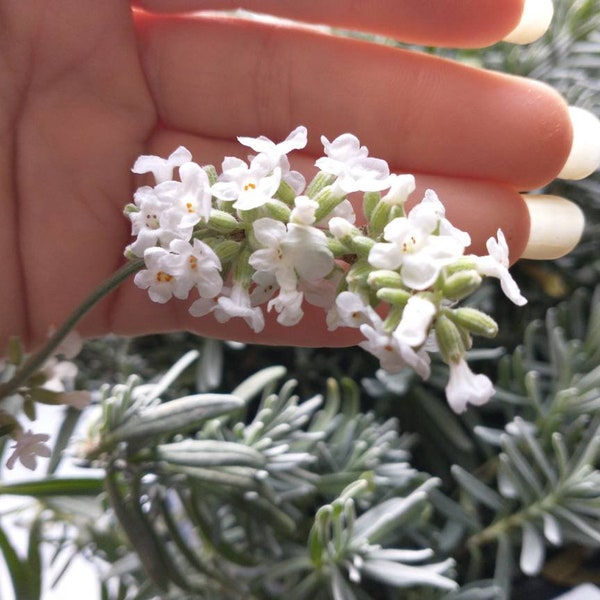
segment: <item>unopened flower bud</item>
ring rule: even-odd
[[[277,198],[289,206],[293,206],[296,195],[294,190],[291,185],[282,179],[279,187],[275,195],[276,199]]]
[[[482,280],[481,276],[473,268],[456,272],[443,279],[442,290],[445,297],[457,300],[467,297],[477,290],[481,284]]]
[[[368,192],[364,193],[363,200],[363,212],[367,220],[370,221],[373,213],[373,211],[378,204],[381,199],[381,193],[377,191],[373,192]]]
[[[229,234],[236,230],[241,229],[239,221],[232,215],[224,211],[212,208],[208,222],[207,227],[219,233],[225,234]]]
[[[311,198],[315,198],[324,188],[332,184],[336,177],[335,175],[330,174],[320,171],[308,185],[305,192],[306,195]]]
[[[254,268],[249,263],[249,261],[252,251],[246,243],[241,251],[238,258],[235,262],[233,280],[243,288],[248,288],[252,281],[252,277],[255,272]]]
[[[274,219],[285,223],[289,222],[291,213],[290,209],[284,202],[275,200],[270,200],[263,205],[268,216]]]
[[[465,351],[463,337],[458,327],[448,316],[442,314],[437,317],[435,324],[435,328],[436,340],[443,359],[447,364],[457,363],[463,358]]]
[[[403,287],[404,284],[401,276],[397,271],[385,269],[378,269],[371,272],[368,279],[369,286],[375,289],[386,288],[398,288]]]
[[[215,184],[218,180],[218,174],[216,169],[214,165],[205,165],[203,168],[206,173],[208,177],[209,183],[211,186]]]
[[[411,296],[411,294],[403,289],[387,287],[385,287],[378,290],[376,294],[377,298],[383,301],[397,306],[406,304]]]
[[[370,273],[372,271],[372,267],[368,263],[359,261],[350,267],[345,277],[347,282],[352,289],[355,286],[365,287]]]
[[[127,216],[132,213],[135,213],[140,211],[139,207],[132,203],[128,203],[124,208],[123,212],[125,216]]]
[[[221,262],[221,264],[228,264],[236,258],[241,249],[241,243],[231,240],[223,240],[210,245]]]
[[[317,223],[326,217],[345,199],[345,195],[339,189],[335,190],[330,185],[320,191],[313,199],[318,202],[319,206],[315,213],[315,221]],[[307,196],[311,197],[308,193]]]
[[[495,320],[485,313],[474,308],[468,307],[462,307],[455,310],[448,311],[448,315],[456,324],[465,328],[473,334],[491,338],[496,336],[498,332],[498,326]]]
[[[357,255],[362,258],[368,258],[371,248],[374,246],[375,242],[374,240],[368,237],[362,235],[358,235],[353,237],[350,243],[350,246]]]

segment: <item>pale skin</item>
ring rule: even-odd
[[[552,89],[532,81],[490,73],[431,58],[311,30],[209,16],[172,15],[167,10],[194,8],[229,8],[240,3],[191,0],[147,0],[137,3],[158,12],[147,14],[123,0],[0,0],[0,204],[0,243],[4,259],[0,292],[0,348],[11,335],[21,335],[28,347],[36,347],[91,290],[123,264],[123,247],[131,241],[129,225],[121,210],[144,180],[129,171],[139,154],[167,155],[181,143],[191,150],[197,163],[220,163],[224,155],[247,156],[235,137],[266,135],[278,142],[299,124],[309,127],[308,151],[290,157],[310,175],[312,163],[322,150],[318,136],[352,132],[377,156],[388,161],[393,171],[415,173],[420,191],[432,186],[447,206],[450,220],[472,234],[474,252],[483,252],[485,239],[502,227],[515,260],[525,248],[529,229],[528,215],[520,193],[553,181],[569,154],[572,133],[564,101]],[[523,0],[380,0],[376,11],[372,3],[326,0],[317,3],[294,0],[247,0],[243,7],[336,26],[358,27],[408,41],[474,47],[500,40],[518,23]],[[270,344],[345,345],[356,339],[353,330],[327,332],[321,311],[307,312],[308,325],[289,329],[278,326],[271,314],[265,331],[255,335],[242,320],[219,325],[212,317],[190,318],[185,301],[156,306],[129,281],[89,315],[78,328],[83,335],[92,336],[113,332],[127,336],[184,329],[215,337]]]

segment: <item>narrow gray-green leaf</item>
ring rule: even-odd
[[[458,584],[454,581],[432,570],[422,567],[401,564],[389,561],[379,560],[366,560],[361,568],[361,572],[366,576],[395,587],[429,586],[449,590],[454,590],[458,588]]]
[[[235,465],[242,465],[261,468],[266,464],[266,460],[262,453],[244,444],[217,440],[186,440],[181,442],[159,445],[157,449],[158,458],[175,464],[203,467]]]
[[[236,396],[242,400],[247,401],[259,394],[267,387],[273,384],[284,376],[286,372],[285,367],[279,366],[274,366],[263,369],[249,377],[240,384],[232,391],[232,395]]]
[[[153,406],[143,411],[130,419],[126,423],[112,431],[108,437],[108,442],[113,443],[140,438],[150,438],[154,436],[188,431],[196,428],[204,421],[210,418],[230,412],[243,406],[244,401],[235,395],[219,394],[198,394],[184,397],[166,402],[157,406]]]
[[[471,495],[489,508],[495,511],[502,511],[506,510],[507,506],[503,498],[492,489],[458,465],[453,465],[451,469],[452,474],[461,486]]]
[[[545,544],[542,536],[534,525],[528,522],[524,522],[521,526],[522,532],[522,545],[520,557],[520,568],[526,575],[531,576],[538,575],[544,563],[545,555]]]

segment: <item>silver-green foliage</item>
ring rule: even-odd
[[[341,386],[330,380],[325,398],[318,395],[303,402],[294,394],[295,381],[286,382],[275,392],[276,384],[285,371],[273,366],[254,375],[228,394],[199,394],[159,403],[156,392],[165,385],[136,385],[135,379],[106,391],[101,419],[91,431],[86,457],[106,469],[106,484],[110,506],[147,576],[166,599],[186,593],[197,599],[288,598],[373,598],[371,590],[425,587],[450,591],[458,586],[451,577],[453,560],[435,560],[434,551],[427,547],[431,507],[427,493],[440,483],[410,467],[404,441],[394,420],[379,422],[371,412],[361,413],[357,386],[346,380]],[[180,419],[186,410],[189,420]]]

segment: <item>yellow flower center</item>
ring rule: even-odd
[[[156,281],[160,283],[167,283],[173,280],[173,276],[166,273],[162,271],[158,271],[156,275]]]

